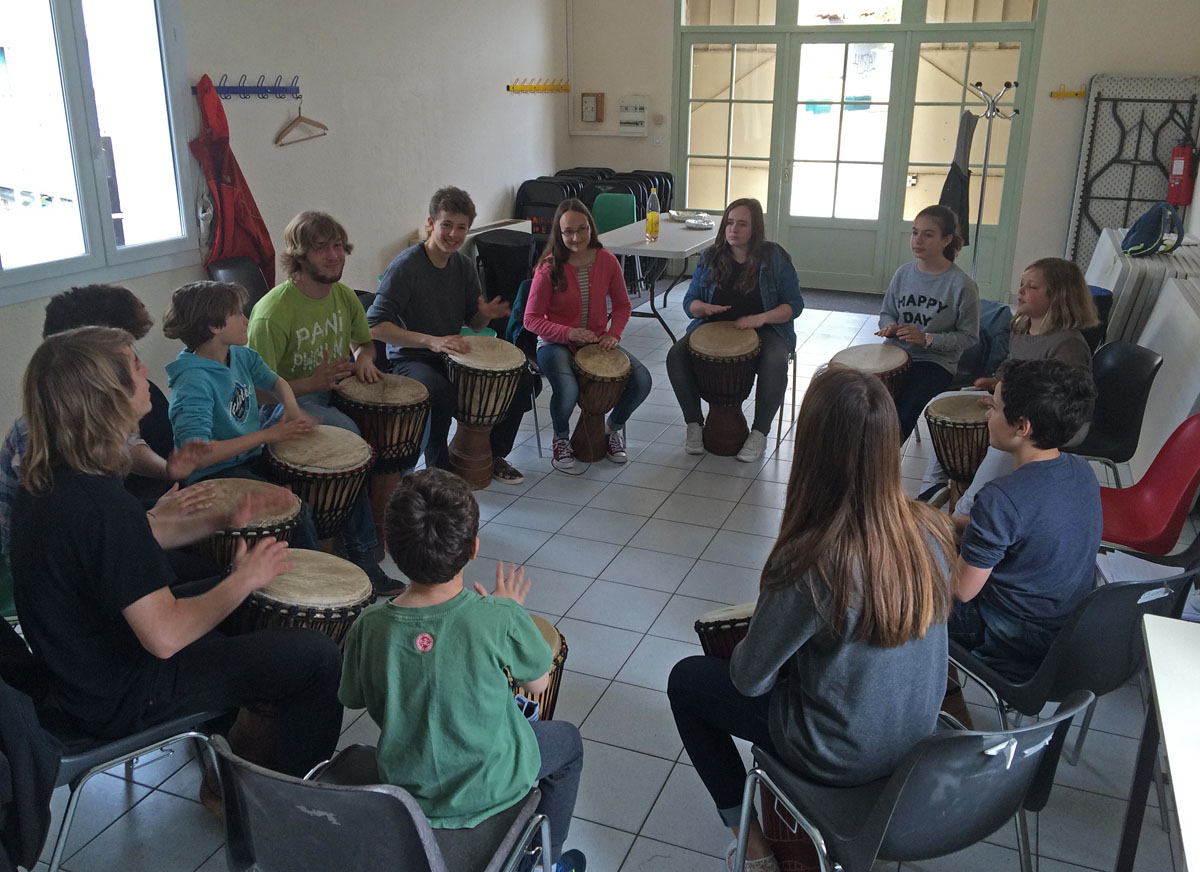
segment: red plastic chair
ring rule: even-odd
[[[1160,450],[1144,476],[1135,484],[1127,488],[1100,488],[1103,517],[1103,540],[1125,546],[1147,553],[1160,555],[1169,552],[1178,542],[1184,521],[1200,483],[1200,413],[1190,417],[1178,426]]]

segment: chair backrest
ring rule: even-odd
[[[1045,681],[1044,699],[1059,700],[1078,690],[1087,690],[1098,696],[1111,692],[1126,683],[1143,668],[1144,652],[1141,624],[1143,615],[1178,615],[1198,569],[1168,579],[1109,583],[1092,590],[1063,626],[1048,650],[1034,681]]]
[[[213,281],[238,283],[246,289],[248,296],[245,312],[248,316],[255,303],[270,290],[258,265],[248,257],[240,256],[226,259],[214,261],[208,265],[208,274]]]
[[[631,194],[611,192],[597,194],[591,208],[593,218],[596,224],[597,232],[602,234],[611,230],[631,224],[637,221],[636,198]]]
[[[335,869],[387,869],[408,872],[446,872],[446,867],[430,826],[412,796],[400,788],[389,785],[345,786],[306,781],[264,769],[234,755],[223,737],[215,736],[211,741],[222,786],[229,868],[238,872],[299,872]]]
[[[579,198],[591,211],[594,207],[594,203],[597,196],[602,193],[620,193],[633,195],[636,201],[637,194],[633,181],[620,179],[607,178],[594,181],[585,186]]]
[[[1108,458],[1119,464],[1128,461],[1136,451],[1146,407],[1152,385],[1163,363],[1163,358],[1154,351],[1129,342],[1115,341],[1100,347],[1093,356],[1093,377],[1098,390],[1092,426],[1107,435],[1116,442]]]
[[[1179,538],[1184,520],[1200,485],[1200,413],[1188,418],[1177,427],[1161,448],[1143,477],[1131,487],[1122,489],[1121,498],[1133,498],[1148,517],[1161,519],[1162,533],[1152,542],[1138,546],[1152,553],[1164,553],[1172,548]],[[1102,503],[1107,488],[1101,488]]]
[[[527,279],[521,283],[514,301],[505,334],[505,339],[520,348],[526,355],[527,359],[536,359],[536,352],[537,336],[523,327],[523,317],[532,281]]]
[[[1022,805],[1037,812],[1045,804],[1053,780],[1061,747],[1072,718],[1095,699],[1091,693],[1079,692],[1064,701],[1052,717],[1026,727],[994,732],[949,731],[936,733],[921,741],[894,772],[864,826],[862,843],[852,850],[863,862],[849,868],[867,868],[874,856],[887,860],[918,860],[946,855],[979,842],[1008,822]],[[877,851],[872,851],[872,833],[878,833]]]

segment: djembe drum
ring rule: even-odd
[[[282,508],[261,511],[242,527],[218,530],[209,538],[195,544],[196,549],[210,556],[223,568],[231,565],[239,541],[245,542],[248,549],[262,538],[270,537],[290,543],[301,513],[302,504],[299,497],[289,493],[290,503]],[[214,487],[214,498],[211,512],[228,517],[249,495],[274,493],[281,490],[277,485],[251,479],[231,478],[217,478],[208,482]]]
[[[741,407],[753,386],[756,362],[762,343],[755,330],[739,329],[731,322],[708,322],[700,325],[688,335],[689,351],[701,397],[709,403],[709,413],[704,426],[703,445],[709,453],[724,456],[737,455],[749,433],[749,429]]]
[[[363,437],[375,452],[375,461],[370,474],[369,490],[378,543],[384,541],[383,524],[387,501],[402,475],[417,462],[430,407],[428,390],[419,381],[399,375],[384,374],[379,382],[368,384],[353,378],[343,380],[333,394],[334,405],[348,415],[358,427]]]
[[[899,391],[903,377],[911,365],[911,358],[908,352],[898,346],[882,343],[849,346],[831,357],[830,363],[842,364],[861,371],[876,375],[888,389],[894,401]]]
[[[466,480],[473,489],[485,488],[492,480],[493,461],[490,444],[490,431],[507,413],[520,384],[526,365],[525,355],[512,344],[493,337],[475,335],[462,337],[471,347],[467,353],[447,353],[447,375],[457,392],[457,429],[449,448],[450,468]]]
[[[557,628],[539,616],[533,614],[532,618],[554,655],[549,673],[548,687],[542,693],[527,697],[539,703],[539,720],[552,720],[555,708],[564,666],[568,653],[568,647],[565,638]],[[515,695],[520,692],[520,687],[509,675],[510,688]]]
[[[615,406],[624,390],[632,371],[631,363],[627,355],[619,349],[605,350],[594,344],[581,347],[572,358],[572,365],[579,387],[578,404],[582,412],[571,441],[574,455],[585,462],[594,462],[606,458],[606,446],[604,416]]]
[[[265,587],[252,593],[235,612],[235,632],[243,633],[271,627],[293,627],[317,629],[329,636],[341,647],[350,626],[370,601],[372,589],[369,579],[363,570],[348,561],[322,552],[307,550],[294,550],[289,554],[294,566],[275,578]]]
[[[985,456],[989,446],[989,433],[987,421],[987,409],[981,402],[984,394],[971,393],[954,395],[938,398],[929,403],[924,412],[934,450],[939,462],[951,481],[950,506],[954,505],[969,486]]]
[[[784,809],[777,807],[772,794],[760,785],[761,826],[781,869],[787,872],[816,872],[819,868],[815,850],[810,839]],[[744,603],[707,612],[697,619],[694,626],[702,648],[706,655],[723,659],[730,659],[736,646],[746,636],[756,603]]]
[[[310,508],[319,538],[325,540],[334,537],[349,514],[371,466],[373,453],[367,442],[349,430],[329,425],[318,425],[312,432],[286,441],[269,445],[265,454],[268,471],[278,483],[289,486]]]

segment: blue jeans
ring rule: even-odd
[[[564,721],[539,721],[531,724],[542,757],[538,777],[541,799],[536,810],[549,818],[552,838],[551,859],[557,862],[568,834],[583,767],[583,747],[578,728],[574,725]]]
[[[551,385],[550,411],[555,436],[565,438],[570,434],[570,417],[578,401],[579,391],[578,383],[572,368],[573,353],[567,345],[552,343],[537,347],[537,363]],[[630,360],[632,371],[624,390],[608,417],[608,424],[611,429],[618,430],[623,427],[631,414],[646,398],[651,390],[652,382],[650,373],[631,353],[621,348]]]
[[[896,406],[900,424],[900,439],[902,444],[908,439],[916,425],[919,417],[930,400],[950,387],[954,375],[938,364],[928,361],[916,361],[904,375],[900,390],[896,398]]]
[[[1027,680],[1035,673],[1058,632],[1059,626],[1050,627],[1032,620],[1019,618],[1000,610],[977,597],[967,602],[955,602],[948,626],[949,637],[1008,678],[1019,681]]]

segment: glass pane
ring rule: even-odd
[[[748,2],[736,0],[685,0],[684,24],[697,26],[708,25],[774,25],[776,18],[776,0],[757,0],[757,2]]]
[[[882,164],[839,164],[834,216],[838,218],[876,220],[878,216],[882,177]]]
[[[806,163],[796,162],[793,167],[790,213],[794,216],[823,217],[827,218],[832,216],[837,165],[833,163]]]
[[[691,158],[688,162],[688,185],[686,203],[687,209],[705,209],[721,211],[726,204],[726,161],[720,160]]]
[[[179,237],[182,231],[175,163],[164,87],[155,0],[126,0],[116,16],[107,0],[84,0],[83,8],[100,133],[107,154],[115,236],[118,245],[132,245]]]
[[[840,107],[823,104],[802,104],[797,107],[794,158],[804,160],[831,160],[837,157]]]
[[[920,50],[915,98],[917,102],[957,102],[962,99],[966,66],[967,48],[965,43],[928,43],[922,45]]]
[[[798,96],[799,101],[840,101],[842,97],[842,81],[845,56],[845,46],[841,44],[804,44],[801,49]]]
[[[843,107],[841,143],[839,156],[841,160],[870,161],[883,161],[888,115],[888,106],[875,104],[869,105],[857,105],[853,103],[848,103]]]
[[[956,106],[915,106],[913,114],[912,133],[909,158],[910,162],[944,163],[948,165],[954,156],[959,120],[962,110]]]
[[[768,158],[770,155],[773,105],[769,104],[759,104],[733,103],[733,117],[732,140],[730,154],[739,156]]]
[[[926,15],[926,23],[979,22],[1029,22],[1034,20],[1037,10],[1037,0],[927,0]]]
[[[1010,137],[1011,127],[1014,122],[1000,118],[995,118],[992,125],[990,152],[988,158],[990,167],[1001,166],[1007,163],[1007,150]],[[976,128],[970,155],[970,161],[972,165],[982,166],[987,135],[986,120],[981,119]]]
[[[845,92],[847,102],[857,97],[866,101],[883,103],[889,101],[893,51],[893,44],[872,44],[865,43],[848,45],[849,55],[847,67]]]
[[[904,221],[912,221],[920,210],[928,206],[939,202],[941,193],[949,168],[948,164],[944,166],[931,166],[910,167],[908,171],[902,217]]]
[[[1001,90],[1004,82],[1016,80],[1020,55],[1020,44],[1004,43],[973,43],[971,49],[967,81],[973,83],[982,81],[984,90],[994,95]],[[1005,96],[1005,102],[1011,102],[1012,91]]]
[[[771,43],[763,45],[736,45],[734,76],[734,98],[742,100],[772,100],[774,95],[774,85],[777,47]]]
[[[0,3],[0,124],[6,131],[0,135],[0,266],[7,269],[49,262],[85,254],[78,194],[56,47],[48,3],[42,2]]]
[[[769,208],[768,198],[769,182],[769,163],[765,161],[736,161],[731,161],[729,195],[730,200],[745,197],[751,197],[759,200],[765,209]]]
[[[997,224],[999,220],[1004,180],[1004,168],[989,168],[987,179],[983,216],[983,224]],[[973,229],[977,215],[982,177],[977,169],[971,175],[969,188],[970,192],[970,223]]]
[[[695,45],[692,51],[692,67],[691,98],[696,99],[729,99],[732,55],[732,45]]]
[[[810,26],[830,24],[868,24],[900,21],[902,0],[799,0],[797,24],[804,26]]]
[[[691,119],[688,152],[692,154],[724,155],[728,153],[728,146],[730,103],[692,103],[691,108]]]

